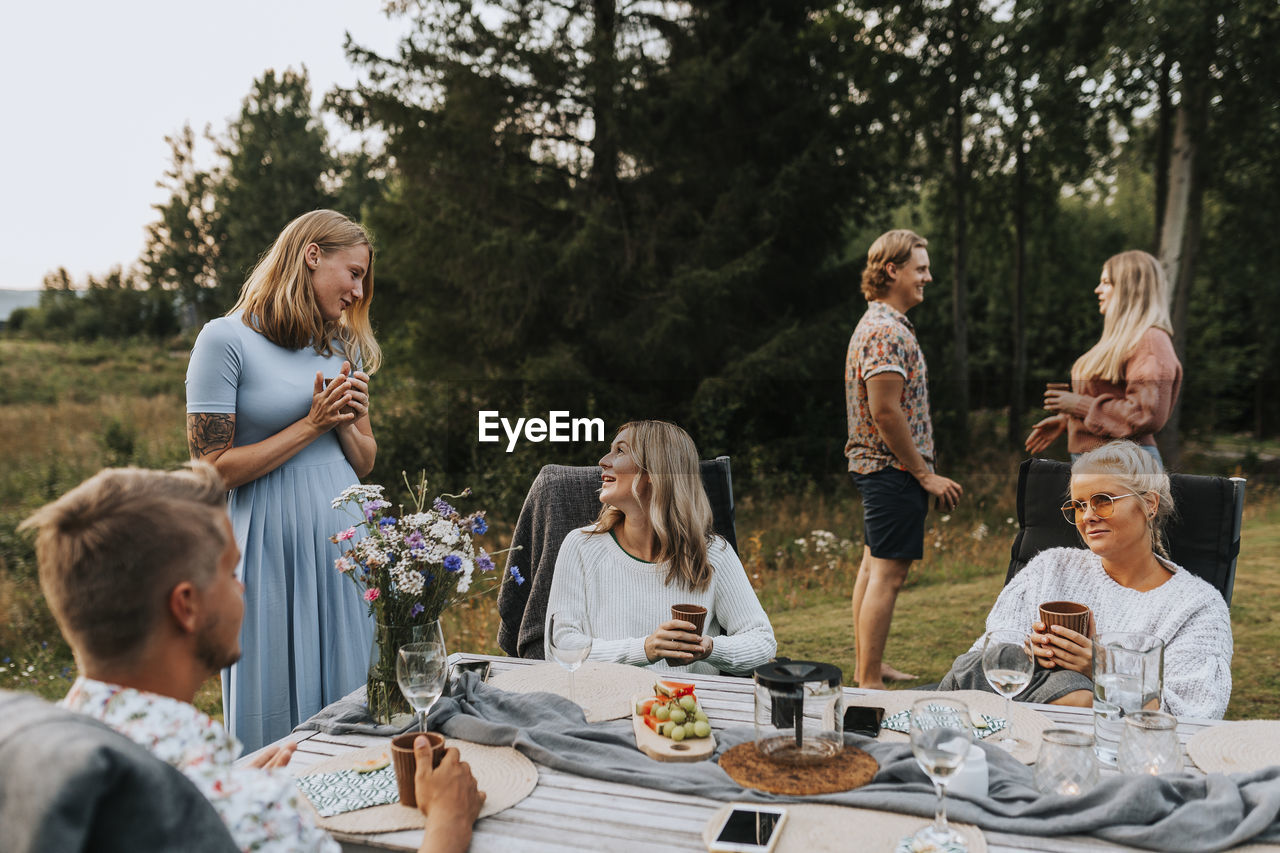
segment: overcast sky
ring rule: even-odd
[[[76,281],[133,263],[143,251],[146,225],[157,218],[152,206],[168,196],[157,184],[172,159],[165,139],[189,122],[199,136],[208,124],[221,135],[257,76],[268,68],[307,67],[316,101],[335,84],[350,84],[358,76],[343,55],[344,32],[350,32],[358,43],[384,52],[394,46],[406,25],[402,19],[388,20],[381,10],[382,0],[55,0],[6,2],[0,20],[7,37],[0,58],[5,117],[0,134],[0,288],[39,288],[44,274],[64,265]]]

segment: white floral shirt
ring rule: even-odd
[[[219,724],[190,704],[176,699],[81,677],[77,679],[60,705],[93,718],[122,733],[186,775],[212,803],[242,850],[281,853],[288,851],[319,851],[339,853],[340,845],[303,813],[294,779],[287,772],[233,766],[242,745]]]

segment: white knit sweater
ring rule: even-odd
[[[708,546],[708,556],[714,570],[708,588],[694,593],[677,584],[664,585],[668,565],[642,561],[626,553],[609,533],[588,534],[588,527],[570,531],[559,551],[548,601],[548,635],[550,614],[560,613],[587,620],[594,641],[589,659],[713,674],[720,670],[744,674],[773,658],[777,648],[772,628],[735,552],[717,535]],[[664,658],[650,665],[644,650],[644,640],[671,617],[671,605],[685,603],[705,606],[708,612],[702,632],[713,639],[713,650],[706,659],[684,666],[669,666]]]
[[[1176,715],[1221,719],[1227,707],[1232,687],[1230,666],[1233,650],[1229,611],[1222,597],[1209,583],[1168,561],[1161,561],[1175,574],[1164,583],[1148,592],[1133,590],[1116,583],[1103,569],[1100,557],[1085,549],[1053,548],[1039,554],[1004,588],[987,618],[986,630],[1009,629],[1029,632],[1031,623],[1039,620],[1039,605],[1047,601],[1070,600],[1091,607],[1097,632],[1146,632],[1165,641],[1163,696],[1165,710]],[[981,648],[981,637],[972,648]]]

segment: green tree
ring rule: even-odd
[[[217,247],[212,234],[212,175],[196,167],[193,132],[187,124],[177,136],[165,138],[172,150],[172,164],[159,185],[171,192],[168,201],[154,206],[160,218],[147,227],[147,242],[140,262],[152,287],[177,290],[190,313],[188,322],[201,323],[224,310],[217,297],[215,262]]]
[[[333,197],[324,184],[336,166],[326,147],[327,135],[312,106],[309,79],[305,68],[300,71],[288,69],[281,73],[269,70],[255,80],[237,118],[231,122],[217,148],[221,162],[212,180],[211,234],[218,248],[212,261],[218,289],[218,308],[223,311],[233,302],[246,276],[286,223],[302,213],[332,205]]]

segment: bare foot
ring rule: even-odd
[[[884,681],[911,681],[920,679],[918,675],[911,674],[900,671],[888,664],[882,662],[881,667],[881,676]]]
[[[880,690],[886,690],[887,688],[883,681],[873,682],[868,681],[864,683],[857,683],[855,686],[861,689]]]

